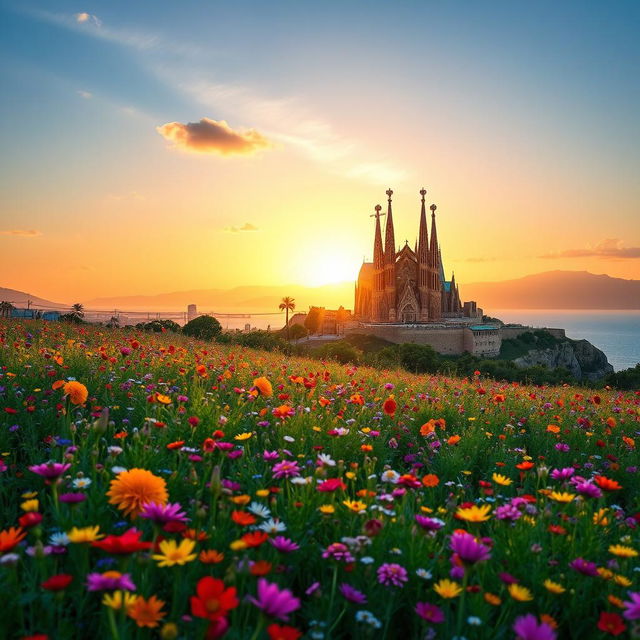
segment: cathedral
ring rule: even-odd
[[[436,226],[436,204],[431,204],[431,228],[429,237],[425,204],[426,190],[421,189],[421,208],[418,240],[413,250],[406,241],[402,248],[396,249],[392,208],[393,191],[389,188],[386,192],[388,199],[384,245],[382,239],[380,218],[385,215],[380,205],[375,206],[375,230],[373,252],[373,262],[364,262],[360,270],[355,291],[355,317],[362,322],[415,324],[441,321],[446,318],[460,318],[465,316],[454,275],[449,282],[445,278]]]

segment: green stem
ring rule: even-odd
[[[251,635],[251,640],[257,640],[264,625],[265,620],[263,615],[260,616],[260,617],[257,625],[252,636]]]
[[[329,611],[328,618],[330,619],[333,610],[333,606],[334,602],[337,583],[337,578],[338,568],[337,564],[334,564],[333,571],[331,590],[330,597]]]
[[[387,606],[385,613],[385,624],[383,634],[383,639],[387,639],[387,633],[392,613],[393,601],[394,599],[392,594],[389,595]]]
[[[118,629],[116,623],[114,612],[112,608],[108,606],[107,613],[111,635],[113,640],[120,640]]]
[[[456,624],[456,635],[459,636],[461,632],[464,609],[465,599],[467,591],[467,587],[469,576],[469,571],[466,567],[463,578],[462,591],[459,603],[459,606]]]

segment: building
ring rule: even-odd
[[[351,311],[341,307],[335,310],[322,307],[311,306],[308,313],[298,312],[291,316],[289,322],[289,326],[298,325],[302,326],[309,330],[311,335],[337,335],[344,333],[345,325],[351,324],[353,319]],[[310,330],[310,324],[306,319],[312,317],[311,326],[312,330]]]
[[[413,250],[406,241],[403,247],[396,249],[391,197],[394,192],[390,189],[386,191],[388,198],[387,214],[381,214],[381,205],[375,206],[375,226],[373,250],[373,262],[363,262],[355,289],[354,315],[358,321],[368,323],[418,324],[438,322],[448,319],[463,318],[482,319],[482,310],[473,302],[461,303],[458,286],[453,274],[451,280],[446,280],[436,226],[436,204],[431,204],[431,228],[428,232],[425,200],[426,190],[421,189],[421,208],[418,239]],[[386,215],[385,239],[383,246],[380,218]]]

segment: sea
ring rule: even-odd
[[[564,328],[568,337],[574,339],[585,339],[604,352],[616,371],[634,367],[640,360],[640,310],[627,311],[593,310],[554,310],[496,309],[491,311],[490,315],[508,323],[518,323],[535,327]]]
[[[640,311],[570,310],[555,310],[497,309],[490,312],[491,316],[496,317],[507,323],[518,323],[535,327],[565,328],[567,337],[574,339],[585,339],[603,351],[616,371],[633,367],[640,362]],[[265,329],[269,327],[273,329],[284,327],[284,313],[253,315],[247,318],[219,318],[223,327],[230,329],[244,329],[247,324],[253,328]]]

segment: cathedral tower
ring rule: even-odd
[[[381,215],[386,215],[380,213],[382,207],[378,204],[375,208],[375,228],[373,258],[373,267],[374,271],[373,278],[372,307],[371,312],[373,321],[378,322],[383,321],[384,316],[383,312],[384,308],[385,280],[385,270],[384,253],[382,240],[380,220]]]
[[[393,191],[389,189],[385,192],[388,197],[388,208],[385,235],[384,260],[385,302],[385,307],[388,314],[383,321],[396,322],[396,283],[395,270],[396,256],[394,227],[393,223],[391,198]]]
[[[442,291],[440,273],[440,257],[437,236],[435,213],[437,208],[435,204],[431,204],[430,208],[432,215],[431,233],[429,255],[429,321],[440,320],[442,316]]]
[[[420,322],[427,322],[429,318],[429,257],[428,236],[425,203],[426,190],[424,188],[420,190],[421,200],[421,210],[419,230],[419,238],[417,248],[418,277],[417,280],[419,295],[420,310],[419,317]]]

